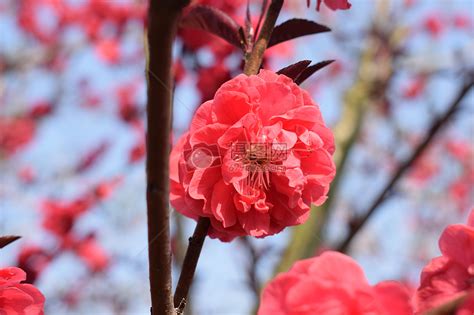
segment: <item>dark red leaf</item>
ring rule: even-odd
[[[240,25],[227,14],[213,7],[202,5],[196,5],[191,7],[187,14],[181,19],[180,26],[187,28],[194,28],[203,30],[213,34],[225,40],[235,46],[241,48],[243,40],[239,31]]]
[[[78,173],[81,173],[89,169],[103,156],[110,146],[110,144],[106,141],[104,141],[83,156],[76,167],[75,171]]]
[[[325,26],[309,20],[295,18],[284,22],[273,29],[272,35],[269,42],[268,47],[296,38],[307,35],[315,34],[324,32],[328,32],[331,30]]]
[[[304,60],[293,64],[281,69],[276,73],[285,75],[295,81],[298,77],[307,67],[311,62],[310,60]]]
[[[10,235],[8,236],[4,236],[0,237],[0,248],[2,248],[15,241],[21,238],[20,236],[14,236]]]
[[[334,62],[336,60],[327,60],[318,63],[314,65],[308,67],[304,70],[303,70],[301,74],[296,78],[295,83],[299,85],[316,72],[321,69]]]

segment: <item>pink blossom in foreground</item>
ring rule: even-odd
[[[369,285],[363,271],[357,263],[350,257],[337,252],[328,251],[316,257],[296,262],[288,272],[280,274],[267,285],[263,292],[258,315],[339,315],[343,314],[360,315],[412,315],[413,313],[408,289],[396,281],[385,281],[373,286]]]
[[[420,286],[417,291],[416,297],[417,305],[417,314],[421,314],[426,311],[444,304],[466,294],[474,295],[474,209],[470,214],[467,225],[459,224],[450,225],[445,229],[440,238],[439,245],[442,255],[430,261],[421,274]],[[469,299],[461,309],[471,308],[471,315],[474,310],[473,304]]]
[[[170,161],[171,192],[170,196],[171,204],[177,211],[190,218],[207,217],[211,220],[210,236],[227,242],[238,236],[249,235],[257,237],[263,237],[277,233],[286,227],[303,223],[309,218],[310,204],[321,205],[326,199],[330,184],[336,172],[332,156],[334,149],[333,135],[325,125],[318,106],[313,102],[308,93],[299,87],[289,78],[263,69],[258,75],[240,75],[222,85],[217,91],[213,99],[201,105],[193,118],[189,132],[183,135],[172,151]]]
[[[0,314],[5,315],[41,315],[45,313],[43,311],[45,298],[37,288],[30,284],[26,284],[20,283],[26,279],[26,273],[19,268],[13,267],[7,267],[9,268],[0,269]]]

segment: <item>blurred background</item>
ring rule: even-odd
[[[300,60],[337,60],[303,83],[321,108],[325,120],[336,135],[338,176],[332,186],[329,201],[314,211],[307,224],[264,239],[237,239],[230,243],[207,239],[200,259],[187,314],[251,314],[257,305],[260,288],[279,271],[286,271],[295,260],[316,255],[326,248],[338,248],[346,240],[345,250],[363,266],[370,283],[391,279],[402,281],[411,288],[417,288],[420,271],[427,261],[438,254],[437,240],[445,225],[463,221],[474,204],[474,92],[465,93],[455,105],[468,73],[474,69],[474,0],[352,0],[351,10],[333,12],[323,6],[317,13],[314,1],[308,9],[304,0],[286,0],[278,23],[294,17],[308,19],[329,26],[332,32],[304,37],[272,47],[266,52],[264,67],[275,71]],[[46,296],[46,314],[149,314],[144,157],[144,109],[146,98],[144,35],[146,0],[0,0],[0,235],[21,235],[22,239],[1,251],[0,266],[19,266],[28,272],[28,282],[34,283]],[[174,142],[185,131],[196,108],[204,101],[210,99],[221,84],[241,72],[242,52],[222,40],[199,30],[180,28],[175,47]],[[186,246],[196,223],[173,212],[172,227],[172,246],[176,280]],[[243,25],[247,1],[196,0],[192,3],[214,5]],[[252,20],[256,25],[262,2],[254,0],[250,3]],[[419,146],[437,126],[441,130],[423,147]],[[385,188],[389,193],[373,208],[374,202]],[[450,119],[442,119],[453,104],[456,110]],[[372,206],[373,210],[366,223],[360,220]]]

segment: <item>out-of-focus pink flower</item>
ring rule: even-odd
[[[472,184],[472,179],[467,176],[462,176],[453,182],[449,185],[448,191],[450,196],[453,201],[457,206],[458,209],[462,210],[466,210],[466,207],[469,207],[472,200],[474,188]]]
[[[178,83],[182,81],[186,75],[186,69],[182,61],[183,60],[176,60],[173,65],[174,78],[177,83],[178,81]]]
[[[26,275],[24,271],[15,267],[7,267],[9,268],[0,269],[0,313],[3,315],[44,315],[44,305],[45,299],[41,292],[31,284],[26,284],[20,283],[26,279]]]
[[[425,29],[430,35],[434,37],[438,37],[441,35],[445,28],[440,16],[439,13],[434,13],[425,18],[424,22],[423,24]]]
[[[109,264],[109,257],[103,248],[99,244],[96,240],[94,236],[90,236],[80,241],[75,246],[75,251],[77,254],[92,271],[101,271],[105,269]]]
[[[94,201],[91,196],[84,196],[76,199],[70,202],[66,202],[49,199],[43,201],[42,208],[44,215],[43,224],[44,228],[53,233],[58,237],[65,238],[73,228],[76,219],[91,207]]]
[[[421,95],[424,91],[426,87],[426,79],[424,76],[420,76],[414,79],[405,86],[403,88],[402,94],[404,98],[411,99],[413,99]]]
[[[213,98],[215,93],[220,86],[231,78],[229,71],[225,65],[221,64],[217,64],[210,67],[201,68],[198,73],[198,78],[197,87],[200,92],[201,96],[201,102],[209,100]]]
[[[146,153],[146,147],[145,142],[144,140],[140,140],[130,149],[129,154],[128,162],[131,164],[142,160],[144,157]]]
[[[446,142],[446,148],[451,155],[452,155],[458,160],[463,163],[468,161],[469,158],[473,155],[474,155],[473,149],[470,143],[466,141],[456,140],[450,140]]]
[[[472,20],[470,15],[468,14],[463,14],[459,13],[461,14],[456,14],[453,19],[453,23],[456,28],[461,29],[472,30]]]
[[[52,113],[53,108],[49,102],[42,101],[34,104],[31,109],[27,116],[31,118],[32,119],[39,119]]]
[[[423,184],[431,179],[439,172],[440,168],[439,164],[434,158],[430,156],[425,154],[420,158],[415,163],[413,167],[409,173],[409,178],[419,184]]]
[[[26,184],[30,184],[34,182],[36,179],[37,175],[35,171],[31,166],[28,165],[23,167],[18,171],[18,176],[21,181]]]
[[[135,98],[134,100],[137,90],[137,83],[133,82],[122,86],[118,88],[116,92],[118,100],[119,108],[119,115],[122,120],[126,123],[130,124],[135,122],[140,116],[140,112],[136,103]]]
[[[334,151],[334,142],[332,133],[325,125],[318,106],[312,100],[308,93],[300,88],[289,78],[263,69],[258,75],[240,75],[222,85],[215,94],[214,99],[206,102],[199,107],[191,123],[190,131],[182,136],[173,149],[170,157],[171,203],[176,210],[186,216],[196,219],[201,216],[209,217],[211,221],[210,236],[229,241],[238,236],[249,235],[262,238],[279,232],[285,227],[304,223],[309,216],[311,204],[321,205],[327,198],[330,183],[335,175],[335,166],[331,156]]]
[[[0,157],[2,154],[9,155],[14,154],[20,149],[27,145],[32,139],[34,135],[35,131],[35,123],[32,119],[19,117],[17,118],[0,117]]]
[[[117,63],[120,59],[121,55],[120,48],[118,41],[115,39],[105,39],[101,41],[96,45],[96,52],[99,58],[105,62],[112,64],[113,64]]]
[[[421,276],[420,285],[417,291],[416,298],[417,313],[421,314],[426,311],[444,304],[461,296],[467,293],[471,295],[474,291],[474,210],[472,210],[469,217],[467,225],[459,224],[450,225],[445,229],[440,238],[439,245],[442,256],[433,259],[423,270]]]
[[[17,260],[17,266],[26,272],[27,275],[26,282],[30,283],[34,283],[43,270],[48,266],[53,256],[43,248],[33,245],[21,247]]]
[[[99,200],[103,200],[109,197],[120,183],[122,182],[123,178],[122,176],[118,176],[109,180],[105,180],[96,185],[94,192],[95,197]]]
[[[346,10],[351,8],[351,5],[348,0],[317,0],[317,6],[316,8],[319,12],[321,4],[321,3],[325,2],[324,3],[329,9],[334,10]]]
[[[316,257],[296,262],[288,272],[279,274],[266,287],[263,292],[258,315],[333,315],[345,314],[358,315],[413,315],[409,292],[402,284],[394,281],[385,281],[373,286],[369,286],[363,271],[357,263],[350,257],[337,252],[328,251]]]

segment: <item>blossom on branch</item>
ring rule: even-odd
[[[431,260],[427,266],[425,266],[421,275],[420,286],[417,291],[416,297],[417,305],[417,314],[421,314],[426,311],[442,305],[462,296],[467,294],[469,297],[467,303],[461,309],[470,308],[471,315],[474,310],[474,304],[471,299],[474,299],[474,210],[472,210],[469,217],[467,225],[459,224],[454,224],[447,227],[442,234],[439,240],[439,245],[442,255]]]
[[[173,149],[170,158],[171,204],[180,213],[191,218],[207,217],[211,220],[210,236],[227,242],[238,236],[248,235],[258,237],[263,237],[277,233],[286,227],[303,223],[308,219],[311,204],[320,205],[326,200],[330,184],[335,174],[335,167],[332,157],[334,150],[333,134],[325,125],[318,106],[313,102],[308,93],[300,88],[289,78],[263,69],[258,75],[240,75],[222,85],[217,91],[213,99],[201,105],[193,118],[189,132],[183,135]]]
[[[357,263],[350,257],[337,252],[328,251],[316,257],[296,262],[288,272],[280,274],[267,285],[262,294],[261,304],[257,315],[289,315],[340,314],[363,315],[367,314],[388,315],[409,315],[413,314],[408,290],[402,285],[394,281],[385,281],[373,286],[369,285],[363,271]]]

